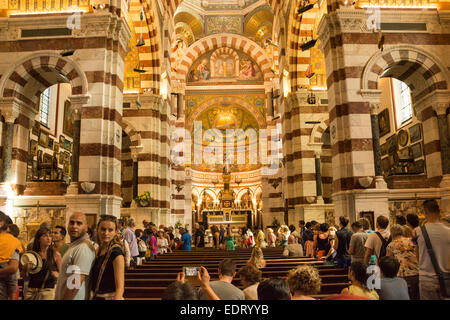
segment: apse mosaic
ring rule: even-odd
[[[201,121],[203,130],[214,129],[218,129],[223,132],[227,130],[232,130],[243,129],[244,131],[248,129],[253,129],[257,130],[259,126],[255,118],[246,110],[236,105],[223,105],[219,106],[215,106],[203,112],[195,121]]]
[[[224,47],[204,54],[194,62],[189,71],[187,78],[188,83],[196,82],[197,83],[217,84],[229,82],[247,82],[251,83],[263,81],[263,75],[259,67],[255,61],[245,53]]]
[[[242,105],[243,104],[247,104],[252,110],[251,112],[256,119],[261,122],[264,122],[265,116],[265,100],[264,93],[254,93],[250,92],[234,94],[228,91],[227,92],[207,93],[204,92],[188,93],[186,97],[186,119],[190,119],[192,114],[194,110],[198,110],[197,108],[202,108],[203,105],[211,100],[217,100],[217,104],[227,103],[227,101]],[[228,96],[225,102],[224,95]],[[193,113],[195,114],[199,111]]]
[[[194,136],[201,136],[203,148],[208,147],[210,151],[203,149],[202,164],[193,163],[192,168],[196,170],[212,172],[220,172],[223,168],[223,162],[232,160],[232,170],[243,171],[255,170],[259,168],[258,160],[257,156],[259,131],[258,121],[245,109],[237,105],[229,104],[231,105],[214,105],[200,114],[195,120],[202,123],[201,132],[195,131],[200,129],[194,128],[192,132],[192,138],[194,142]],[[229,150],[233,150],[232,155],[228,154]],[[192,154],[196,151],[193,149]],[[191,147],[194,148],[194,143]]]

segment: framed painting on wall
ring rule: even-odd
[[[34,156],[37,155],[38,147],[38,142],[35,140],[30,140],[30,154]]]
[[[35,121],[33,126],[32,129],[32,134],[37,135],[35,136],[39,136],[40,128],[40,123],[39,121]]]
[[[388,153],[391,154],[395,153],[397,150],[398,149],[397,140],[396,134],[395,134],[387,138],[386,142],[388,146]]]
[[[398,143],[400,147],[405,147],[408,143],[409,136],[407,131],[402,129],[398,133]]]
[[[390,131],[390,125],[389,110],[387,109],[385,109],[378,114],[379,130],[379,136],[381,137],[389,133]]]
[[[411,143],[421,140],[422,136],[422,128],[420,123],[417,124],[409,128],[410,135],[410,139]]]
[[[66,100],[64,104],[64,109],[63,128],[63,133],[71,137],[73,136],[73,122],[71,106],[69,100]]]
[[[44,131],[40,131],[39,138],[39,145],[43,146],[43,147],[47,148],[49,143],[49,135],[48,133]]]
[[[52,156],[50,154],[46,153],[43,156],[43,163],[52,163]]]
[[[380,144],[380,148],[381,156],[384,156],[388,154],[388,145],[389,144],[385,143],[381,145]]]
[[[72,144],[69,140],[65,140],[64,143],[64,149],[69,150],[67,151],[71,151]]]
[[[421,142],[415,144],[410,147],[412,152],[413,157],[414,159],[418,158],[422,156],[422,146]]]
[[[370,228],[371,230],[375,230],[374,213],[373,211],[361,211],[360,214],[360,218],[364,218],[368,219],[370,224]]]
[[[48,144],[48,148],[53,149],[54,141],[54,139],[50,137],[49,136]]]

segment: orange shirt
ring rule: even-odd
[[[22,247],[20,240],[19,240],[12,235],[8,233],[1,233],[0,236],[0,263],[3,263],[8,262],[11,258],[14,252],[17,251],[21,254],[23,252]]]

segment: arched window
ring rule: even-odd
[[[50,87],[46,88],[40,97],[40,122],[44,125],[48,127],[49,125],[49,116],[50,98]]]
[[[392,82],[394,105],[395,115],[397,128],[399,128],[406,124],[408,121],[412,119],[413,112],[412,107],[411,94],[410,89],[407,84],[399,80],[392,78]]]

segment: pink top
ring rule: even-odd
[[[157,240],[155,236],[151,236],[151,239],[150,237],[149,243],[152,247],[152,252],[153,254],[157,254],[158,250],[157,245]]]

